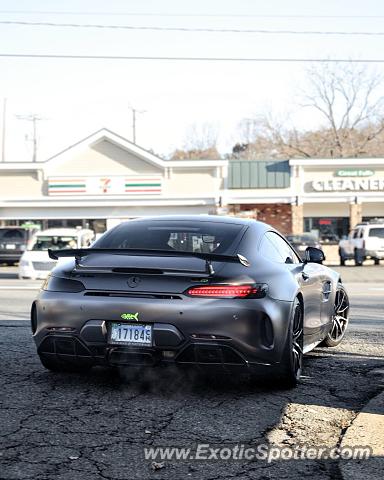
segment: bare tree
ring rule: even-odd
[[[217,149],[218,134],[218,130],[217,126],[208,122],[200,124],[193,124],[188,127],[185,135],[182,149],[177,149],[172,155],[171,159],[216,159],[221,157]]]
[[[269,151],[271,146],[268,138],[264,135],[263,126],[264,118],[259,116],[255,117],[245,118],[240,121],[237,127],[237,141],[232,150],[232,155],[238,158],[250,160],[257,159],[264,155],[267,151],[269,156],[272,152]]]
[[[366,153],[367,145],[384,131],[384,98],[378,94],[378,89],[382,83],[381,76],[367,68],[365,64],[343,63],[313,64],[307,71],[309,83],[307,91],[303,93],[303,107],[309,107],[319,112],[324,121],[323,130],[328,132],[329,147],[332,152],[332,156],[345,157],[355,157]]]
[[[345,63],[313,64],[308,70],[308,87],[301,94],[301,106],[318,112],[323,121],[317,130],[300,131],[290,121],[289,116],[279,119],[274,115],[268,114],[245,120],[240,124],[240,142],[233,147],[233,156],[251,159],[262,158],[319,157],[358,157],[382,154],[384,147],[384,97],[379,95],[379,90],[382,85],[382,78],[363,64]]]
[[[187,130],[185,135],[183,148],[188,151],[189,150],[199,150],[203,151],[213,147],[217,146],[218,135],[218,131],[217,127],[213,123],[205,122],[201,124],[195,123],[189,126]]]
[[[307,157],[312,156],[302,148],[300,134],[289,122],[286,117],[279,119],[270,113],[268,113],[240,122],[238,129],[241,141],[234,146],[232,152],[235,157],[251,160],[255,159],[276,158],[285,158],[295,156],[302,156]]]

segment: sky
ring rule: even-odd
[[[43,161],[104,126],[131,140],[132,136],[132,120],[130,105],[143,112],[137,115],[137,144],[166,157],[175,149],[182,146],[189,126],[193,124],[212,123],[219,132],[219,149],[224,154],[239,139],[237,127],[241,120],[269,112],[276,116],[286,116],[299,128],[317,128],[321,119],[312,112],[299,106],[300,92],[306,89],[305,63],[263,62],[223,62],[143,60],[111,60],[8,58],[0,57],[0,100],[7,98],[5,150],[6,161],[28,161],[32,158],[31,123],[17,117],[33,114],[39,115],[38,130],[38,160]],[[59,27],[5,24],[4,21],[116,25],[152,27],[314,31],[384,32],[384,2],[379,0],[290,0],[195,0],[191,2],[176,0],[68,0],[64,2],[57,0],[0,0],[0,53],[130,56],[269,58],[384,58],[384,36],[338,35],[303,35],[169,31]],[[366,67],[382,73],[384,63]]]

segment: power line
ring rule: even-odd
[[[108,55],[82,55],[60,54],[35,54],[13,53],[0,53],[0,58],[19,58],[42,59],[71,59],[75,60],[79,59],[98,60],[137,60],[180,61],[184,61],[237,62],[265,62],[270,63],[274,62],[295,63],[384,63],[384,58],[355,59],[337,58],[278,58],[244,57],[195,57],[149,56],[128,56],[120,55],[116,56]]]
[[[249,29],[225,28],[190,27],[172,27],[150,26],[118,25],[94,24],[61,23],[51,22],[38,22],[16,21],[0,21],[1,25],[14,25],[34,27],[36,26],[41,27],[77,28],[86,29],[106,29],[129,30],[158,31],[203,33],[201,32],[216,33],[259,34],[287,35],[323,35],[374,36],[384,36],[384,31],[368,32],[370,31],[314,31],[306,30],[302,31],[292,30]]]
[[[297,18],[332,19],[375,19],[384,18],[384,15],[329,15],[283,14],[238,14],[230,13],[226,14],[204,13],[171,13],[131,12],[123,12],[99,11],[95,12],[89,11],[46,11],[16,10],[0,10],[0,14],[41,15],[74,15],[103,16],[121,16],[144,17],[192,17],[235,18]]]

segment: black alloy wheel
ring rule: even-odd
[[[303,359],[303,308],[297,297],[294,303],[285,348],[281,362],[280,376],[283,386],[290,388],[296,386],[299,381],[301,375]]]
[[[327,336],[322,343],[321,346],[332,347],[337,346],[342,340],[345,334],[349,321],[348,317],[350,305],[348,296],[345,289],[340,283],[337,288],[335,297],[331,328]]]

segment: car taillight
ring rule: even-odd
[[[192,287],[186,291],[187,295],[195,297],[204,297],[227,298],[260,298],[265,297],[267,290],[267,285],[263,284],[258,284],[254,285],[210,285]]]
[[[78,293],[86,289],[83,283],[79,281],[65,278],[57,277],[50,275],[45,281],[42,286],[42,290],[48,291],[59,292],[74,293]]]

